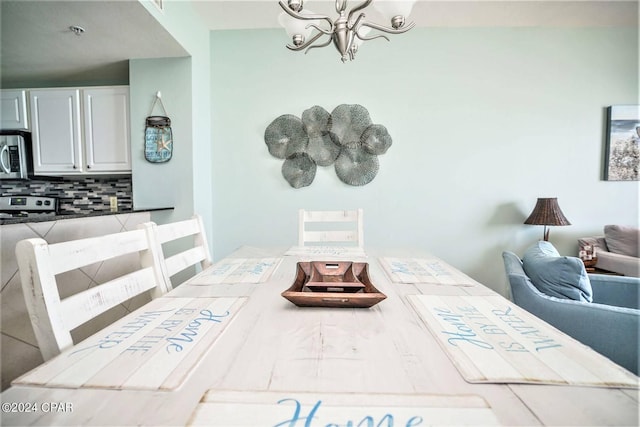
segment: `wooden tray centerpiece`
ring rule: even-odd
[[[383,300],[387,297],[372,285],[368,272],[368,263],[362,263],[346,261],[310,261],[310,262],[297,262],[296,278],[292,286],[281,294],[285,298],[296,305],[302,307],[345,307],[368,308]]]

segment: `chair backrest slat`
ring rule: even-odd
[[[161,244],[184,237],[197,234],[201,231],[199,224],[199,216],[195,216],[187,220],[171,223],[159,225],[157,227],[158,238]]]
[[[61,301],[64,325],[67,329],[71,330],[84,323],[90,319],[96,317],[111,308],[130,299],[156,286],[154,274],[152,266],[142,270],[138,270],[97,286],[71,296]]]
[[[55,274],[73,270],[82,267],[116,257],[122,255],[138,252],[148,248],[148,243],[143,230],[134,230],[121,233],[117,233],[101,236],[57,243],[49,245],[49,256],[56,261],[53,266]]]
[[[209,257],[203,247],[194,247],[178,254],[169,257],[165,259],[169,276],[172,276],[185,269],[196,264],[200,263]]]
[[[150,240],[150,244],[158,255],[159,268],[163,274],[166,288],[169,290],[173,288],[171,277],[184,270],[192,266],[199,264],[201,269],[205,269],[212,264],[211,257],[207,241],[202,219],[199,215],[195,215],[187,220],[159,225],[151,222],[142,225],[146,230]],[[171,255],[165,257],[165,250],[162,245],[192,236],[192,247]]]
[[[336,211],[312,211],[301,209],[299,211],[299,237],[298,242],[299,246],[303,246],[311,244],[350,244],[360,247],[364,247],[363,238],[363,209]],[[352,228],[345,228],[345,223],[352,223]]]

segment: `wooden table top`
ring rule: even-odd
[[[244,247],[207,270],[17,380],[2,396],[2,425],[220,425],[311,427],[331,425],[463,425],[639,425],[638,378],[524,311],[441,260],[427,254],[405,250],[384,251],[323,255],[311,252]],[[297,262],[337,259],[368,263],[371,281],[387,298],[370,308],[297,307],[280,295],[294,282]]]

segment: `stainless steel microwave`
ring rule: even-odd
[[[17,130],[0,130],[0,179],[28,179],[33,177],[33,168],[32,145],[31,133],[27,131]]]

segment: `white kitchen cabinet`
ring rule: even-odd
[[[80,96],[78,89],[43,89],[29,91],[34,164],[34,173],[39,174],[50,174],[54,175],[83,173],[84,168],[83,153],[81,141]]]
[[[111,87],[100,87],[29,90],[34,160],[34,173],[46,175],[107,174],[130,173],[131,169],[129,126],[129,91],[127,86],[115,86]]]
[[[131,172],[129,109],[129,87],[120,86],[114,87],[83,89],[84,113],[84,139],[86,151],[85,155],[87,171],[92,173],[101,172]]]
[[[0,129],[27,129],[28,127],[26,95],[26,90],[2,90],[0,93]]]

